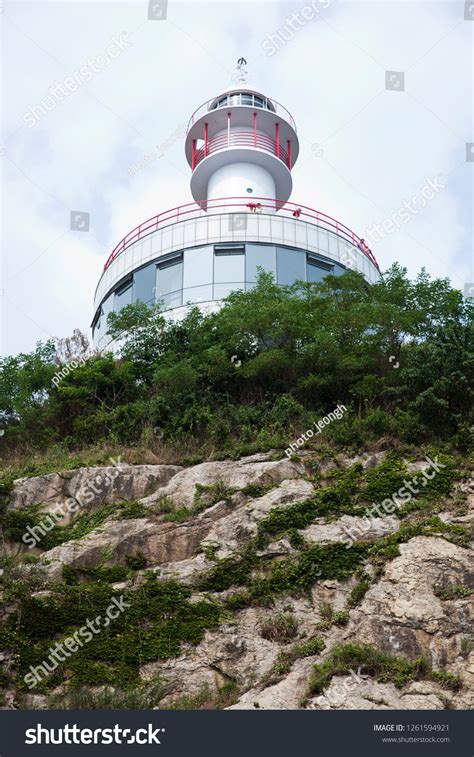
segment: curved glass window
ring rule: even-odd
[[[197,304],[210,301],[213,299],[213,287],[211,282],[210,284],[200,286],[190,287],[183,289],[183,295],[182,300],[183,304],[191,303],[192,304]]]
[[[183,288],[190,288],[207,284],[212,285],[213,275],[213,246],[190,249],[185,252],[184,261]]]
[[[311,255],[307,255],[307,282],[314,283],[322,281],[325,276],[334,272],[334,266],[326,263]]]
[[[290,285],[299,280],[306,280],[305,259],[305,252],[291,249],[277,247],[277,283],[280,285]]]
[[[133,280],[131,277],[127,282],[123,284],[120,288],[115,291],[114,306],[114,311],[118,312],[124,307],[132,303],[133,284]]]
[[[160,262],[158,262],[156,273],[156,300],[162,300],[164,309],[176,307],[182,304],[183,270],[183,255],[181,253],[177,255],[168,256]]]
[[[245,276],[246,288],[248,290],[252,289],[257,280],[258,272],[258,268],[262,268],[266,271],[271,273],[276,281],[276,247],[271,245],[253,244],[246,244],[245,266],[246,266]]]
[[[131,274],[102,302],[95,315],[92,328],[95,344],[107,333],[107,316],[111,310],[119,310],[132,302],[141,301],[148,303],[161,300],[163,310],[169,310],[189,303],[196,304],[225,299],[232,291],[245,289],[249,291],[255,286],[260,269],[271,274],[278,285],[291,285],[297,281],[319,282],[328,274],[341,275],[345,270],[344,265],[328,257],[328,252],[315,245],[315,251],[255,242],[222,242],[173,252],[162,256]],[[378,279],[368,262],[363,260],[365,276],[370,281]],[[328,234],[319,233],[319,241],[328,246]],[[347,260],[349,266],[354,268],[359,259]]]
[[[147,304],[153,302],[155,295],[156,263],[153,263],[141,269],[140,269],[134,273],[134,281],[133,302],[141,301]]]
[[[214,252],[214,284],[213,299],[221,299],[225,297],[232,291],[244,288],[245,268],[245,245],[224,247],[225,246],[216,246]]]
[[[112,293],[103,301],[101,306],[99,310],[99,314],[96,321],[93,331],[93,336],[95,340],[99,339],[105,335],[107,331],[107,317],[110,312],[114,309],[114,294]]]
[[[275,107],[271,101],[267,98],[262,97],[249,92],[234,92],[226,95],[220,98],[211,106],[210,110],[221,108],[221,107],[242,105],[255,107],[275,112]]]

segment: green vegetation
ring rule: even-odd
[[[314,521],[317,517],[341,515],[345,513],[356,515],[365,513],[365,508],[358,505],[361,482],[363,478],[363,470],[361,464],[356,464],[347,469],[332,469],[326,476],[328,483],[316,490],[312,498],[289,506],[275,508],[258,524],[258,538],[257,543],[262,546],[267,543],[269,538],[275,539],[295,529],[304,529]]]
[[[263,682],[267,685],[271,685],[277,682],[285,675],[289,672],[294,662],[299,659],[320,654],[326,646],[322,638],[318,636],[312,636],[305,640],[297,642],[290,647],[281,651],[271,671],[265,678]]]
[[[324,441],[360,450],[381,437],[411,444],[445,444],[464,452],[468,448],[472,423],[472,305],[445,280],[431,280],[424,271],[413,282],[395,265],[377,284],[368,287],[361,276],[353,272],[315,284],[278,287],[264,273],[253,291],[232,293],[221,311],[204,317],[196,308],[180,323],[164,322],[157,310],[138,303],[108,316],[111,335],[121,333],[125,340],[120,361],[111,354],[91,357],[53,386],[51,378],[65,360],[53,341],[38,345],[32,353],[3,358],[0,363],[0,404],[2,408],[2,456],[12,471],[27,475],[85,464],[87,446],[96,465],[100,449],[150,448],[166,453],[168,459],[197,461],[214,456],[233,457],[272,448],[284,448],[304,429],[342,402],[348,409],[343,418],[324,429]],[[392,493],[397,471],[383,488],[373,480],[366,494]],[[238,370],[229,358],[237,353],[243,362]],[[396,355],[401,367],[394,371],[388,356]],[[153,438],[152,429],[158,425],[164,438]],[[441,479],[436,478],[432,486],[440,486]]]
[[[119,505],[117,513],[116,519],[137,519],[147,517],[150,515],[150,509],[146,507],[141,502],[137,501],[131,501]]]
[[[399,555],[398,544],[406,542],[417,536],[441,536],[447,540],[464,547],[468,546],[469,540],[468,528],[461,525],[446,523],[435,516],[434,517],[406,523],[402,523],[398,531],[377,541],[369,550],[369,556],[377,562],[377,558],[391,558]]]
[[[441,586],[434,586],[434,595],[445,601],[469,597],[472,593],[472,589],[463,584],[459,583],[460,584],[449,584]]]
[[[272,450],[275,460],[313,422],[344,403],[347,413],[306,444],[305,470],[316,491],[304,501],[272,509],[236,555],[218,560],[214,544],[202,549],[213,563],[192,588],[150,575],[145,555],[138,551],[123,557],[124,565],[113,565],[112,554],[104,554],[97,567],[64,567],[62,580],[50,582],[35,555],[1,556],[1,585],[9,611],[0,628],[0,647],[13,652],[11,667],[2,674],[0,684],[27,691],[22,676],[48,656],[48,649],[106,610],[113,598],[122,595],[131,606],[39,684],[35,691],[47,692],[67,680],[69,685],[64,707],[153,707],[170,691],[164,682],[143,686],[138,671],[145,663],[177,656],[219,624],[221,618],[248,606],[274,607],[276,597],[309,595],[317,580],[357,578],[342,611],[323,605],[317,632],[348,623],[349,610],[361,602],[371,582],[368,563],[376,573],[399,552],[399,545],[419,535],[439,536],[465,547],[468,529],[438,519],[442,506],[464,515],[467,505],[460,492],[451,500],[453,478],[460,478],[459,463],[472,442],[473,412],[472,305],[444,280],[430,280],[424,271],[412,283],[396,265],[376,285],[368,287],[361,276],[353,272],[315,284],[278,288],[265,273],[251,292],[231,294],[220,312],[205,316],[194,308],[182,322],[165,322],[159,312],[139,303],[109,316],[110,334],[124,337],[120,355],[92,355],[54,386],[52,375],[80,352],[65,356],[53,341],[38,345],[32,353],[0,359],[1,453],[4,471],[0,474],[0,538],[15,542],[46,517],[40,506],[6,511],[15,478],[87,466],[108,465],[112,456],[134,463],[176,463],[191,465]],[[444,465],[415,498],[396,509],[401,529],[375,543],[331,544],[307,543],[302,531],[317,520],[364,514],[371,505],[392,497],[413,475],[408,462],[428,455]],[[151,518],[180,523],[223,501],[227,503],[236,491],[219,480],[211,485],[197,484],[192,507],[162,497],[153,508],[134,501],[77,512],[69,525],[56,524],[39,542],[42,550],[84,537],[115,519]],[[398,684],[421,676],[455,687],[457,679],[429,669],[424,660],[404,661],[366,647],[349,644],[333,649],[325,663],[315,668],[311,692],[320,692],[333,676],[361,666],[365,673]],[[299,640],[295,616],[286,610],[262,622],[261,635],[284,645],[270,677],[283,676],[297,658],[320,654],[325,642],[317,636]],[[216,695],[205,686],[195,697],[177,700],[175,707],[225,707],[239,694],[235,682],[227,679]],[[375,467],[364,469],[360,462],[343,468],[339,453],[360,455],[372,448],[389,451]],[[259,556],[271,542],[286,537],[295,551],[277,560]],[[468,596],[464,585],[434,587],[443,601]],[[265,482],[246,486],[241,493],[250,498],[262,497],[274,484]],[[227,593],[218,603],[192,593]],[[110,584],[127,581],[120,595]],[[401,367],[394,371],[389,356],[396,355]],[[242,361],[238,369],[230,358],[236,353]],[[461,654],[468,654],[468,641],[462,640]],[[91,693],[90,686],[106,686],[100,693]],[[157,425],[163,433],[159,438],[152,431]]]
[[[319,613],[322,619],[316,626],[316,630],[321,631],[327,631],[333,625],[343,626],[347,624],[349,619],[349,612],[345,609],[339,611],[335,611],[330,603],[324,601],[319,603]],[[360,573],[359,569],[356,573]]]
[[[50,690],[66,679],[75,687],[109,684],[124,689],[130,688],[140,682],[138,672],[140,666],[148,662],[181,655],[183,644],[197,644],[203,638],[205,630],[218,628],[220,614],[218,606],[206,600],[190,602],[191,590],[173,581],[158,581],[152,576],[136,590],[114,591],[108,583],[97,580],[90,583],[57,585],[48,597],[33,597],[28,581],[17,581],[12,584],[7,598],[16,602],[16,612],[0,627],[0,647],[13,650],[15,665],[15,684],[19,690],[27,690],[23,678],[31,666],[37,666],[47,659],[54,642],[63,640],[85,625],[88,619],[102,618],[101,631],[75,653],[62,663],[34,689],[35,693]],[[122,597],[129,606],[106,627],[103,622],[113,598]]]
[[[197,514],[221,501],[227,501],[236,490],[227,486],[223,481],[219,480],[210,485],[204,485],[196,482],[195,491],[193,506],[193,514]]]
[[[288,643],[298,635],[298,623],[296,617],[290,613],[280,613],[275,616],[270,617],[261,624],[260,631],[260,635],[265,639],[282,643]]]
[[[359,604],[365,595],[369,587],[371,582],[371,578],[368,574],[361,570],[360,580],[354,587],[351,591],[347,600],[347,606],[352,608]]]
[[[333,676],[343,676],[349,675],[351,670],[361,669],[361,673],[373,677],[380,682],[392,682],[399,688],[413,680],[427,679],[436,681],[445,688],[455,689],[460,687],[459,679],[449,673],[433,671],[424,658],[410,660],[385,653],[368,645],[360,645],[352,643],[336,645],[323,663],[315,665],[310,681],[308,695],[314,695],[321,694],[330,683]]]
[[[125,559],[127,566],[133,570],[140,570],[144,569],[147,565],[147,560],[143,553],[139,552],[134,555],[127,555]]]
[[[265,485],[256,483],[249,484],[242,489],[242,493],[247,496],[254,498],[258,498],[263,496],[269,491],[273,488],[274,484]]]
[[[48,709],[63,710],[82,710],[99,709],[103,710],[112,709],[137,710],[150,709],[158,705],[162,698],[169,693],[170,688],[166,683],[156,682],[149,685],[138,685],[130,690],[123,690],[110,686],[105,686],[99,691],[94,691],[86,687],[69,687],[66,694],[56,695],[52,694],[48,698]]]
[[[473,645],[472,642],[472,638],[469,636],[462,636],[460,643],[460,652],[461,656],[467,658],[469,655]]]
[[[310,589],[316,581],[331,578],[345,580],[357,569],[367,552],[366,545],[355,545],[350,549],[346,549],[344,545],[338,543],[325,545],[316,544],[307,546],[294,556],[282,559],[271,564],[267,575],[252,575],[252,571],[259,566],[254,545],[250,545],[240,556],[227,558],[219,561],[202,577],[200,588],[205,590],[222,591],[233,586],[246,586],[245,590],[229,596],[226,602],[227,606],[234,609],[239,609],[253,603],[271,605],[276,594],[287,593],[298,595]]]
[[[19,509],[5,511],[0,514],[0,524],[3,528],[4,537],[11,541],[21,542],[28,526],[32,528],[44,523],[43,532],[37,531],[38,545],[41,549],[47,550],[69,541],[82,538],[101,526],[109,519],[123,519],[145,517],[151,513],[140,502],[127,502],[114,504],[106,504],[91,512],[79,512],[71,524],[61,525],[63,519],[59,510],[55,515],[39,511],[40,505]]]
[[[201,687],[200,691],[194,696],[185,696],[174,699],[173,703],[168,706],[168,709],[177,710],[209,710],[224,709],[236,703],[239,695],[239,690],[237,684],[233,681],[229,681],[220,687],[216,691],[212,691],[207,684]]]

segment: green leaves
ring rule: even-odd
[[[165,322],[157,307],[136,303],[108,316],[109,333],[122,344],[120,355],[93,356],[69,371],[53,386],[54,373],[63,369],[62,352],[50,341],[29,354],[3,359],[0,364],[0,403],[5,434],[1,441],[10,451],[49,447],[52,442],[78,448],[97,442],[120,444],[152,443],[154,427],[159,429],[159,443],[202,455],[243,453],[287,444],[341,402],[349,408],[344,418],[324,430],[325,439],[356,447],[383,436],[417,444],[445,440],[466,450],[473,421],[473,307],[445,280],[431,280],[424,270],[411,282],[405,270],[395,265],[374,285],[369,287],[361,275],[350,271],[339,277],[329,276],[321,283],[280,287],[264,272],[252,290],[230,294],[220,312],[205,316],[195,307],[178,323]]]

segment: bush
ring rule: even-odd
[[[99,443],[138,445],[145,429],[158,426],[164,435],[148,444],[166,444],[186,457],[190,455],[234,454],[285,447],[314,421],[343,403],[348,411],[324,430],[325,439],[357,449],[384,436],[418,444],[446,443],[467,449],[472,424],[472,305],[444,280],[431,281],[424,271],[412,283],[401,268],[394,265],[377,284],[368,287],[361,275],[351,271],[339,277],[329,276],[319,284],[278,287],[265,273],[251,291],[231,293],[221,311],[205,316],[194,309],[179,323],[165,322],[156,309],[137,303],[109,316],[111,333],[122,333],[123,343],[121,358],[92,356],[54,387],[50,382],[63,357],[52,342],[37,346],[34,352],[0,360],[0,395],[5,433],[2,442],[8,455],[46,449],[57,444],[69,450]],[[396,353],[401,367],[395,371],[386,357],[390,350]],[[242,363],[237,371],[231,357],[237,353]],[[323,437],[315,435],[309,446],[317,445]]]
[[[282,643],[288,643],[295,638],[298,632],[298,623],[296,617],[289,613],[280,613],[274,617],[269,618],[262,623],[260,629],[260,635],[265,639]]]
[[[371,646],[348,643],[335,646],[323,664],[315,665],[309,686],[309,694],[313,695],[322,693],[335,675],[348,675],[351,670],[356,670],[360,668],[362,673],[373,677],[380,682],[391,682],[400,687],[413,680],[428,679],[434,680],[448,688],[459,688],[460,684],[459,679],[448,673],[432,671],[426,660],[422,658],[409,660],[382,652]]]

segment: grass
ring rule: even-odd
[[[86,687],[70,687],[65,694],[48,696],[48,709],[65,710],[138,710],[151,709],[159,704],[162,698],[169,693],[171,687],[163,682],[156,682],[149,685],[138,686],[129,690],[125,690],[111,686],[105,686],[99,691],[94,691]]]
[[[271,490],[277,484],[272,484],[266,485],[255,483],[251,483],[242,489],[242,493],[247,496],[254,498],[258,498],[263,496]]]
[[[325,649],[325,642],[321,637],[314,635],[305,640],[297,642],[287,649],[282,650],[279,654],[274,664],[272,669],[264,678],[262,682],[266,686],[275,684],[287,674],[296,660],[320,654]]]
[[[174,699],[173,702],[167,705],[167,709],[176,710],[215,710],[224,709],[236,703],[238,699],[238,688],[235,682],[231,681],[216,690],[212,691],[208,684],[203,685],[199,692],[193,696],[184,696]]]
[[[460,652],[461,656],[467,658],[469,655],[472,648],[472,638],[469,636],[462,636],[460,643]]]
[[[40,504],[20,509],[12,509],[5,512],[0,519],[5,539],[21,543],[28,527],[32,528],[40,526],[40,530],[34,530],[38,540],[36,546],[45,551],[70,541],[75,541],[83,538],[112,518],[116,520],[146,517],[151,513],[137,500],[123,503],[106,504],[92,511],[79,512],[73,521],[67,525],[61,525],[60,511],[55,516],[39,510]]]
[[[280,613],[275,616],[267,619],[260,625],[260,634],[262,638],[284,644],[288,643],[298,635],[298,622],[296,617],[290,613]]]
[[[469,597],[472,593],[473,590],[463,584],[447,584],[449,585],[442,586],[438,585],[434,587],[433,592],[440,599],[445,601]]]
[[[366,545],[354,545],[350,550],[341,544],[314,544],[303,549],[297,554],[273,563],[268,574],[263,576],[251,574],[259,565],[255,545],[249,545],[243,553],[219,561],[201,576],[200,589],[219,592],[235,586],[245,586],[245,590],[228,598],[225,603],[229,608],[240,609],[253,603],[271,605],[275,596],[282,593],[300,594],[311,588],[317,580],[329,578],[345,580],[358,568],[367,551]]]
[[[447,523],[435,516],[430,518],[421,519],[417,521],[402,523],[398,531],[375,542],[369,550],[369,556],[372,558],[382,558],[382,559],[395,557],[400,554],[398,544],[407,542],[417,536],[439,536],[461,547],[467,547],[469,543],[469,535],[468,530],[465,526]]]
[[[383,652],[369,645],[360,645],[353,643],[336,645],[323,663],[315,665],[309,682],[308,695],[320,695],[330,683],[334,676],[347,675],[354,669],[361,669],[363,673],[375,678],[379,682],[391,682],[400,688],[411,681],[418,680],[434,680],[445,688],[456,689],[460,687],[460,680],[455,676],[446,672],[433,671],[424,657],[420,657],[414,660],[410,660]]]
[[[197,514],[221,501],[228,501],[232,495],[236,492],[237,489],[227,486],[223,480],[218,480],[210,485],[204,485],[196,482],[192,513]]]
[[[354,586],[349,595],[347,599],[347,607],[353,608],[359,604],[362,600],[370,586],[371,582],[371,577],[366,573],[362,571],[362,573],[359,582]]]

